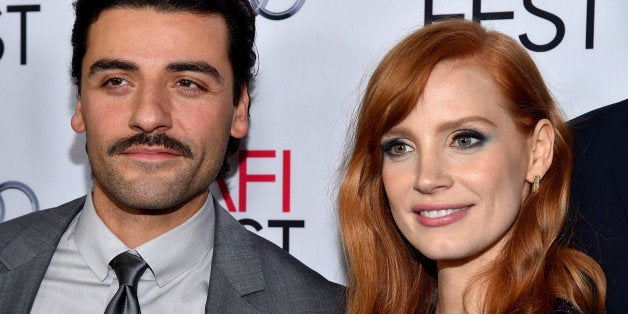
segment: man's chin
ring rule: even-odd
[[[116,204],[119,209],[133,214],[148,215],[162,215],[171,213],[176,211],[189,201],[189,197],[169,197],[163,193],[156,195],[150,194],[135,195],[132,193],[121,195],[113,195],[112,200]]]
[[[129,213],[147,215],[159,215],[171,213],[181,208],[204,193],[208,193],[208,188],[203,188],[195,189],[188,184],[177,183],[171,184],[163,184],[164,181],[154,180],[147,181],[143,180],[143,182],[139,182],[123,184],[108,184],[110,188],[104,186],[99,184],[94,188],[106,196],[106,201],[118,208]]]

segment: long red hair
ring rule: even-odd
[[[476,282],[482,282],[487,288],[483,301],[483,310],[487,313],[528,313],[551,312],[556,297],[567,300],[579,310],[588,313],[603,313],[606,290],[605,277],[599,265],[588,256],[569,247],[561,232],[566,220],[572,159],[570,133],[533,60],[519,44],[504,34],[486,30],[477,23],[463,20],[450,20],[427,26],[406,37],[385,56],[370,78],[357,118],[353,148],[344,165],[344,178],[340,187],[338,202],[341,235],[348,265],[348,309],[350,313],[428,313],[433,305],[437,288],[437,280],[433,262],[425,258],[407,242],[394,223],[382,183],[382,154],[380,144],[382,134],[404,119],[415,106],[435,65],[443,60],[462,60],[476,64],[492,79],[509,102],[505,105],[522,134],[531,135],[538,120],[548,119],[554,127],[555,137],[553,161],[543,180],[540,190],[523,200],[518,217],[508,232],[508,240],[500,257],[476,277]]]

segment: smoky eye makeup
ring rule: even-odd
[[[380,144],[380,148],[384,156],[393,158],[402,156],[407,153],[412,151],[413,149],[407,142],[400,138],[394,138],[385,140]]]
[[[464,129],[458,131],[453,135],[450,146],[465,150],[466,149],[471,149],[479,147],[483,145],[488,141],[488,137],[483,133],[475,130],[469,129]]]

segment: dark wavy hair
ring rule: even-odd
[[[219,14],[225,19],[229,33],[228,54],[234,77],[233,92],[233,99],[234,105],[238,103],[243,94],[243,87],[247,87],[247,91],[255,72],[254,68],[257,57],[254,47],[255,31],[255,13],[249,0],[76,0],[74,4],[76,18],[74,24],[71,37],[71,42],[73,49],[71,65],[71,76],[80,96],[81,91],[82,61],[86,52],[87,38],[90,26],[95,22],[103,11],[116,8],[150,8],[162,12],[185,12],[197,14]],[[219,175],[224,176],[229,172],[228,158],[239,149],[240,139],[230,137],[227,148],[227,152]]]

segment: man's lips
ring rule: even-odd
[[[127,149],[122,152],[121,155],[131,156],[135,158],[155,160],[156,159],[165,159],[177,157],[182,156],[178,151],[159,146],[135,146]]]
[[[156,156],[182,156],[188,158],[193,158],[194,156],[190,147],[178,140],[164,133],[153,134],[139,133],[130,137],[120,139],[111,144],[107,149],[107,153],[112,156],[125,154],[129,155]]]

